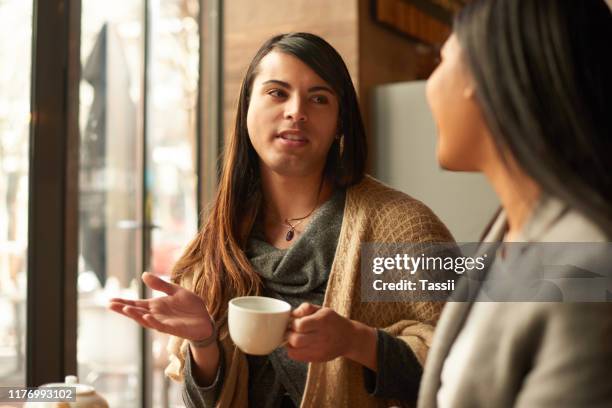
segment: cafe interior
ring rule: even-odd
[[[114,407],[183,407],[179,386],[165,376],[167,335],[146,330],[107,309],[109,297],[135,298],[161,295],[148,292],[139,278],[144,270],[169,280],[173,264],[199,228],[202,212],[215,193],[220,155],[233,122],[240,83],[248,63],[260,44],[274,34],[295,31],[314,32],[329,41],[342,55],[354,80],[368,134],[369,153],[368,172],[385,182],[428,203],[452,231],[458,241],[474,241],[497,206],[496,198],[481,176],[443,173],[434,162],[435,127],[424,98],[424,82],[437,64],[440,47],[449,33],[453,14],[466,0],[0,0],[0,387],[22,387],[62,381],[66,375],[77,375],[80,383],[89,384]]]

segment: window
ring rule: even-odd
[[[29,164],[31,47],[32,27],[32,2],[21,0],[1,0],[0,5],[0,384],[8,386],[23,386],[26,382],[25,367],[27,256],[28,224],[28,186]]]
[[[165,350],[167,336],[151,332],[143,348],[141,328],[131,321],[106,309],[109,297],[139,297],[141,289],[140,275],[144,269],[169,279],[171,268],[185,245],[197,232],[197,130],[199,62],[199,5],[197,0],[113,0],[107,1],[83,0],[81,24],[80,147],[80,172],[78,310],[78,364],[80,380],[95,386],[111,406],[136,407],[143,405],[141,391],[144,378],[141,369],[144,357],[149,367],[147,390],[154,406],[181,405],[181,398],[162,374],[168,359]]]
[[[105,309],[110,296],[142,296],[143,288],[139,278],[144,269],[168,279],[172,265],[197,229],[202,180],[198,176],[202,146],[206,146],[207,169],[216,167],[218,133],[201,144],[200,65],[200,7],[204,0],[0,0],[0,247],[0,386],[37,386],[44,383],[62,381],[65,375],[78,374],[80,382],[92,384],[114,407],[170,407],[183,405],[177,388],[164,378],[166,337],[146,332],[134,323]],[[217,172],[206,170],[207,186],[213,186]]]

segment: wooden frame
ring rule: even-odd
[[[78,222],[78,180],[79,158],[78,100],[80,73],[80,0],[38,0],[34,2],[33,21],[31,114],[28,228],[28,264],[26,366],[26,384],[33,387],[45,383],[63,381],[66,373],[76,373],[77,296]]]
[[[412,39],[425,44],[438,47],[442,44],[451,32],[452,16],[465,4],[467,0],[371,0],[371,11],[374,21]]]

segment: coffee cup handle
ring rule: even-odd
[[[290,316],[287,325],[284,337],[283,338],[283,342],[277,347],[284,347],[288,344],[288,340],[287,337],[290,327],[291,329],[292,324],[295,319],[293,316]]]

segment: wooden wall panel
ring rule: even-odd
[[[378,21],[427,44],[435,44],[440,46],[449,34],[451,29],[450,24],[424,12],[415,5],[405,1],[399,0],[376,0],[373,11],[376,15]]]

